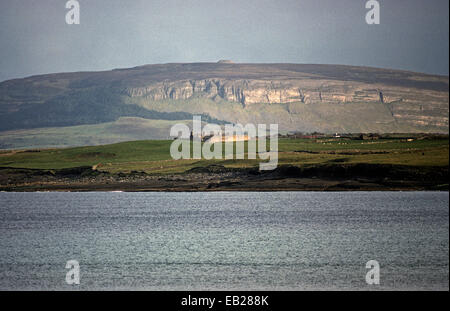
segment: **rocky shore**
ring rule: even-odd
[[[419,190],[437,190],[448,191],[448,167],[424,167],[393,165],[367,164],[333,164],[307,167],[280,166],[274,171],[261,172],[256,169],[232,169],[217,165],[213,165],[206,167],[198,167],[181,174],[165,175],[148,174],[144,172],[134,171],[127,173],[111,173],[94,170],[90,167],[80,167],[56,170],[46,170],[0,167],[0,191],[396,191]]]

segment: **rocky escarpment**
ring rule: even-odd
[[[230,80],[218,79],[191,80],[168,82],[159,82],[145,87],[129,88],[125,90],[126,94],[132,97],[144,97],[151,100],[163,100],[167,99],[180,100],[184,100],[196,97],[202,97],[214,99],[222,99],[227,101],[238,102],[245,106],[252,104],[265,103],[274,104],[298,102],[308,104],[312,104],[318,102],[339,103],[352,102],[390,102],[402,100],[400,96],[393,94],[383,94],[382,90],[378,89],[376,85],[370,85],[354,83],[348,83],[336,81],[320,81],[318,86],[318,81],[300,80],[277,81],[259,80]]]

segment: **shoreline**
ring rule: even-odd
[[[261,172],[254,169],[232,169],[217,165],[196,168],[180,174],[164,175],[153,175],[142,172],[119,173],[115,174],[94,170],[90,167],[80,167],[56,170],[49,170],[14,168],[0,168],[0,191],[11,192],[110,192],[114,191],[131,192],[199,192],[244,191],[269,192],[284,191],[313,191],[324,192],[347,191],[449,191],[448,176],[448,167],[416,167],[393,165],[343,164],[339,165],[306,167],[302,168],[294,166],[280,166],[274,171]]]

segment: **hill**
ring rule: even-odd
[[[281,132],[378,132],[382,133],[409,132],[448,132],[449,84],[448,77],[394,70],[334,65],[278,64],[239,64],[228,61],[215,63],[179,63],[150,65],[100,72],[85,72],[50,74],[0,82],[0,148],[28,147],[24,142],[31,137],[44,138],[40,133],[42,128],[56,132],[62,127],[102,125],[117,121],[121,118],[144,118],[151,122],[143,122],[149,131],[159,128],[161,123],[152,120],[190,120],[194,114],[203,114],[205,121],[243,123],[278,123]],[[67,141],[67,145],[76,145],[82,142],[72,140],[71,129],[64,129],[58,141]],[[94,129],[84,144],[97,144]],[[160,135],[161,131],[155,130],[156,134],[148,138],[167,138],[167,134]],[[55,141],[49,140],[45,145],[61,145]],[[137,134],[129,139],[142,139],[142,135]],[[113,135],[107,141],[121,141]]]

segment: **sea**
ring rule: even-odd
[[[294,291],[317,290],[449,290],[449,192],[443,192],[38,192],[28,193],[0,192],[0,290],[249,290]],[[80,277],[74,284],[74,272]]]

